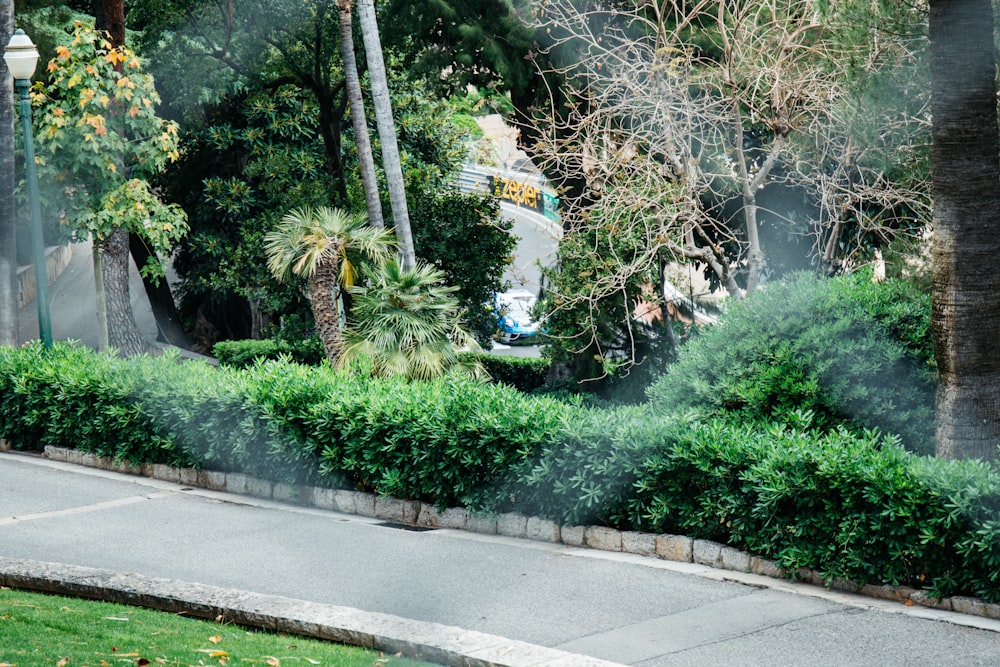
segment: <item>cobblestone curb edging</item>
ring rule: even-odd
[[[0,557],[0,586],[96,599],[178,613],[251,627],[365,647],[456,667],[622,667],[615,663],[475,631],[339,606],[322,604],[295,599],[131,574],[125,574],[90,568]]]
[[[864,585],[838,579],[827,583],[819,572],[806,569],[787,572],[773,561],[715,542],[676,535],[658,535],[618,530],[600,526],[561,526],[549,520],[513,513],[482,515],[460,508],[439,509],[426,503],[378,496],[369,493],[291,485],[256,479],[243,474],[172,468],[162,464],[134,466],[73,449],[47,446],[43,454],[50,459],[204,488],[299,504],[427,528],[451,528],[638,555],[678,562],[689,562],[720,569],[795,580],[840,591],[913,605],[1000,620],[1000,606],[970,597],[958,596],[936,599],[924,592],[906,586]],[[5,448],[0,440],[0,452]]]

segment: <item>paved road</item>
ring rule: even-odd
[[[72,258],[68,266],[49,287],[50,309],[53,339],[58,341],[75,340],[96,349],[98,345],[96,306],[96,296],[91,245],[90,241],[72,245]],[[156,324],[137,269],[130,261],[130,294],[133,314],[141,335],[148,341],[155,341],[157,334]],[[18,311],[19,341],[24,342],[38,339],[39,334],[36,302],[32,301]]]
[[[450,530],[415,532],[383,526],[376,520],[182,487],[169,483],[114,474],[10,453],[0,455],[0,556],[116,570],[339,605],[465,628],[624,663],[643,666],[782,665],[1000,665],[1000,622],[899,605],[693,565]],[[994,631],[928,619],[921,615],[975,623]]]

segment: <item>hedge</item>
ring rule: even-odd
[[[19,449],[35,449],[47,444],[70,446],[135,462],[161,462],[242,471],[276,480],[361,488],[447,506],[462,503],[481,510],[515,510],[568,523],[600,523],[625,529],[684,534],[725,542],[774,559],[789,571],[802,566],[861,583],[909,584],[937,595],[969,594],[1000,602],[1000,478],[988,464],[945,461],[909,454],[890,437],[841,427],[816,429],[809,414],[786,415],[785,423],[729,415],[707,417],[695,411],[664,413],[651,405],[601,410],[452,377],[426,383],[373,380],[285,362],[262,362],[242,371],[181,362],[176,355],[124,360],[59,343],[52,350],[0,348],[0,436]]]
[[[256,340],[250,339],[218,342],[213,348],[213,353],[220,365],[235,368],[248,368],[258,361],[288,358],[296,362],[311,365],[320,365],[324,358],[318,339],[306,338],[297,347],[285,340],[271,339]],[[495,382],[505,384],[526,393],[538,390],[545,384],[549,363],[548,359],[497,355],[484,352],[465,352],[460,355],[461,361],[479,362]]]

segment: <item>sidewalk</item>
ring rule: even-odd
[[[449,529],[411,530],[385,521],[189,487],[153,479],[123,475],[12,453],[0,453],[0,583],[60,580],[77,591],[111,589],[131,599],[161,600],[203,611],[230,604],[231,618],[258,618],[274,627],[287,622],[313,630],[334,625],[342,637],[399,650],[406,648],[458,665],[589,665],[599,660],[649,667],[684,665],[1000,665],[1000,622],[846,594],[806,585],[696,565]]]

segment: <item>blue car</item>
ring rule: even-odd
[[[536,296],[527,290],[517,289],[496,294],[494,300],[494,307],[497,318],[500,342],[507,344],[514,342],[534,342],[539,336],[541,330],[540,323],[533,319],[531,312],[537,300]]]

